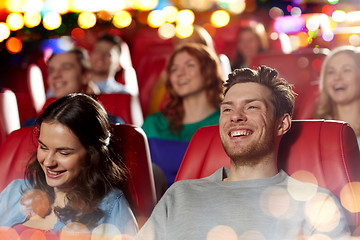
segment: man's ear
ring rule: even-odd
[[[287,131],[288,132],[291,126],[291,119],[290,115],[286,113],[286,114],[279,118],[278,117],[277,126],[277,135],[280,136],[284,135]]]

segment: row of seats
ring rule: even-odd
[[[330,190],[340,199],[353,230],[360,226],[360,173],[360,154],[355,134],[352,128],[346,123],[338,121],[314,120],[294,120],[291,129],[283,138],[280,145],[278,166],[294,177],[307,182],[315,183]],[[141,227],[150,215],[156,203],[156,194],[147,138],[142,129],[134,125],[122,124],[112,125],[113,134],[116,141],[116,150],[122,157],[129,170],[128,181],[125,187],[125,193]],[[175,181],[206,177],[222,166],[229,167],[230,161],[223,149],[220,141],[218,125],[200,128],[192,138],[185,154]],[[0,176],[0,192],[10,182],[15,179],[23,178],[24,169],[27,161],[36,149],[37,144],[32,127],[17,129],[11,133],[0,147],[0,161],[2,165]]]

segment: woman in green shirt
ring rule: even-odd
[[[191,138],[197,129],[204,126],[218,124],[219,114],[219,105],[222,99],[222,79],[220,62],[215,52],[202,44],[189,43],[176,49],[169,59],[166,69],[167,76],[166,83],[166,88],[168,96],[165,100],[165,104],[161,111],[150,115],[146,118],[142,127],[148,137],[152,161],[162,169],[167,177],[168,185],[172,184],[174,180],[187,146]]]

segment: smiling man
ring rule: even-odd
[[[230,169],[221,168],[209,177],[198,180],[186,180],[177,182],[173,184],[158,203],[149,219],[138,234],[137,239],[238,239],[333,239],[337,239],[350,235],[349,229],[336,197],[329,190],[318,188],[314,185],[300,182],[290,177],[282,170],[277,170],[277,158],[280,141],[283,135],[290,129],[294,103],[294,93],[290,85],[283,79],[279,78],[276,70],[262,66],[257,71],[246,68],[236,70],[230,74],[225,86],[224,98],[220,109],[221,113],[219,123],[220,136],[224,148],[231,161]],[[293,191],[300,193],[301,198],[296,198],[291,195]],[[314,192],[311,196],[305,194],[309,192]]]

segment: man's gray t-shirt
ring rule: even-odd
[[[264,239],[268,240],[289,239],[305,239],[316,234],[323,235],[335,239],[350,235],[349,229],[336,197],[329,191],[308,183],[302,183],[288,176],[284,171],[280,171],[276,176],[269,178],[231,182],[221,181],[228,176],[228,169],[221,168],[212,175],[204,179],[179,181],[173,184],[158,203],[149,219],[139,232],[137,239],[154,239],[158,240],[167,239],[171,240],[226,239]]]

